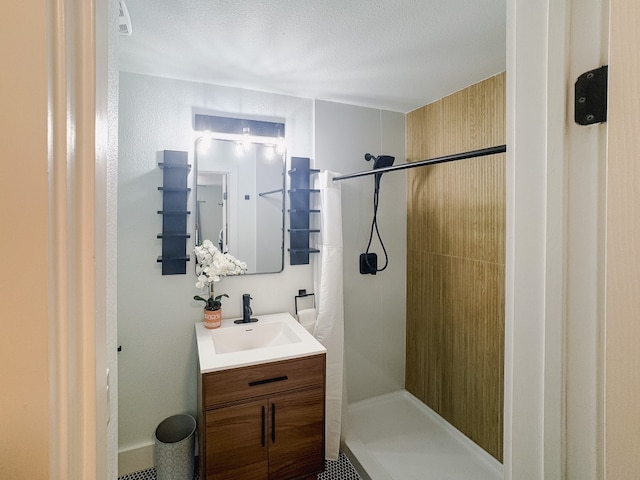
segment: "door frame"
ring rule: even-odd
[[[509,0],[507,12],[507,243],[505,341],[505,384],[504,479],[601,479],[603,442],[602,432],[603,386],[602,336],[603,332],[604,196],[606,124],[581,128],[573,123],[573,84],[579,74],[607,63],[608,27],[608,0],[573,2],[569,0],[548,0],[537,2]]]
[[[115,271],[107,252],[113,252],[114,227],[108,203],[116,198],[113,189],[117,176],[113,169],[114,158],[109,138],[115,123],[109,123],[109,106],[114,94],[109,91],[109,39],[117,4],[116,0],[49,0],[47,4],[48,48],[49,232],[49,293],[50,435],[49,478],[56,480],[78,478],[106,480],[117,476],[117,403],[115,331],[115,310],[107,305],[115,299]]]
[[[566,432],[562,426],[566,416],[566,315],[565,288],[573,272],[567,269],[566,199],[568,194],[566,172],[567,153],[566,99],[570,97],[568,76],[570,0],[537,1],[507,0],[507,241],[505,387],[505,479],[532,478],[562,478],[566,468]],[[98,278],[93,277],[96,265],[91,261],[73,262],[71,257],[66,258],[79,283],[55,291],[59,300],[77,294],[81,313],[77,319],[80,330],[73,330],[64,315],[55,315],[50,324],[68,341],[69,350],[52,352],[52,380],[56,382],[76,378],[78,396],[65,395],[61,388],[52,398],[53,437],[64,445],[73,447],[80,438],[82,455],[71,455],[72,471],[83,471],[82,478],[106,478],[108,445],[104,425],[108,417],[105,367],[108,358],[105,336],[110,336],[105,315],[97,314],[96,297],[107,295],[105,272],[98,268]],[[77,101],[80,117],[74,116],[82,163],[69,162],[70,174],[86,175],[86,183],[72,185],[67,198],[83,198],[97,209],[106,209],[105,191],[109,185],[95,185],[97,170],[106,168],[107,149],[100,137],[106,124],[107,106],[95,98],[96,90],[108,85],[106,25],[115,0],[50,0],[52,50],[53,90],[71,78],[69,96]],[[95,248],[96,237],[105,234],[107,214],[87,208],[70,212],[79,223],[68,233],[87,249],[81,257],[108,254]],[[81,413],[83,420],[69,425],[63,412]],[[53,129],[62,128],[63,114],[53,116]],[[75,365],[58,361],[70,356],[82,361]],[[66,112],[66,106],[59,100],[52,107]],[[97,267],[108,265],[109,258],[98,258]],[[52,464],[65,463],[52,454]],[[88,169],[88,158],[95,158],[95,165]],[[65,135],[53,138],[61,146]],[[54,219],[55,229],[66,226]],[[51,478],[73,478],[60,473]],[[57,213],[62,215],[63,207],[59,202]],[[60,76],[69,66],[68,77]],[[66,36],[71,31],[79,37]]]

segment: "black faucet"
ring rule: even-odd
[[[252,310],[250,304],[250,300],[253,298],[248,294],[243,294],[243,319],[238,319],[233,322],[238,324],[243,323],[247,323],[256,322],[259,320],[256,318],[251,318]]]

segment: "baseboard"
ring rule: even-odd
[[[118,454],[118,477],[154,467],[154,444],[153,443],[126,450],[121,450]]]

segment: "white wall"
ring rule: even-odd
[[[369,236],[373,210],[373,176],[347,180],[341,182],[343,211],[345,326],[345,356],[348,399],[352,402],[398,389],[404,388],[406,269],[406,173],[401,171],[384,175],[381,182],[378,222],[381,235],[389,255],[389,265],[386,271],[373,275],[359,275],[359,255],[365,251]],[[374,165],[364,160],[364,154],[388,154],[396,157],[395,164],[405,163],[405,114],[322,101],[315,102],[316,167],[342,173],[348,173],[371,169]],[[377,253],[379,269],[385,261],[380,244],[374,239],[371,251]]]
[[[155,426],[167,416],[183,412],[196,413],[196,373],[197,363],[193,323],[201,320],[202,306],[191,298],[201,292],[194,287],[193,262],[187,263],[187,275],[161,276],[161,265],[155,261],[161,252],[161,243],[155,236],[161,231],[162,219],[156,212],[162,205],[161,193],[156,189],[162,183],[162,171],[156,166],[164,149],[189,150],[189,162],[193,161],[194,134],[192,127],[194,111],[278,118],[285,121],[288,155],[312,156],[312,119],[313,105],[311,100],[125,73],[120,73],[118,230],[118,339],[123,351],[119,355],[119,444],[121,452],[152,444]],[[258,275],[222,279],[216,291],[231,296],[223,303],[223,317],[241,316],[241,295],[249,292],[253,298],[252,305],[256,313],[294,312],[294,296],[301,287],[312,291],[311,266],[290,266],[286,263],[282,274]],[[195,211],[195,197],[190,194],[189,209]],[[187,247],[192,251],[193,237]],[[194,218],[188,222],[192,231]]]

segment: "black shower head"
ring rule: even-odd
[[[375,159],[374,164],[374,169],[389,167],[393,165],[395,158],[396,157],[385,155],[380,155]]]
[[[368,161],[374,160],[374,164],[373,168],[374,170],[392,166],[395,159],[395,157],[387,155],[382,155],[375,157],[367,152],[365,155],[365,160]],[[378,191],[379,189],[382,173],[380,173],[375,175],[375,190]]]
[[[387,155],[381,155],[376,157],[366,152],[365,156],[365,160],[368,161],[374,160],[374,169],[377,169],[392,166],[394,162],[395,157]]]

